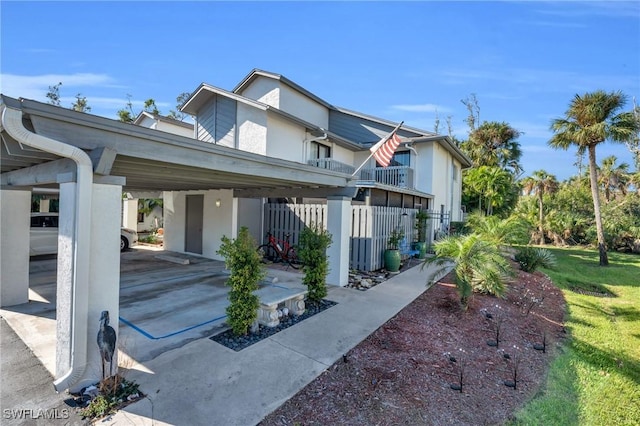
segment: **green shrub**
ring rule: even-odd
[[[519,263],[521,269],[526,272],[531,273],[542,267],[550,269],[554,268],[556,265],[556,257],[547,249],[528,246],[521,248],[515,256],[515,260]]]
[[[304,274],[303,283],[308,287],[308,297],[309,301],[318,303],[327,295],[326,280],[329,271],[328,262],[326,255],[326,251],[332,242],[332,236],[327,231],[316,225],[312,224],[301,232],[298,247],[298,257],[302,261]]]
[[[91,400],[87,406],[80,410],[79,414],[83,417],[93,419],[100,418],[113,413],[124,403],[128,402],[130,396],[135,396],[135,400],[140,397],[139,385],[134,382],[125,379],[119,375],[115,375],[101,381],[98,385],[99,393],[95,398]]]
[[[450,225],[450,235],[460,235],[467,234],[470,232],[470,228],[468,227],[466,222],[451,221],[449,227]]]
[[[231,289],[228,296],[230,303],[226,310],[228,323],[236,335],[245,335],[257,317],[257,310],[259,306],[258,297],[252,293],[258,289],[258,284],[266,275],[261,261],[261,257],[257,250],[257,245],[249,233],[247,227],[241,227],[237,239],[233,240],[225,236],[222,237],[222,244],[217,253],[224,257],[226,266],[232,273],[226,283]]]
[[[148,234],[150,235],[143,236],[139,238],[139,242],[147,243],[152,244],[157,244],[160,242],[156,234]]]
[[[462,308],[466,310],[469,299],[474,291],[502,297],[506,290],[505,284],[512,272],[508,262],[500,253],[498,246],[492,241],[485,241],[477,233],[469,235],[451,236],[437,241],[434,245],[436,256],[424,260],[423,267],[431,265],[436,266],[429,277],[428,284],[433,283],[452,267],[455,273],[455,282],[460,298]]]

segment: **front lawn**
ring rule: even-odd
[[[566,328],[570,338],[562,354],[553,361],[546,384],[539,394],[518,413],[514,425],[640,425],[640,256],[615,253],[609,253],[610,267],[598,267],[598,251],[592,250],[550,248],[559,260],[556,270],[543,270],[564,293],[568,305],[567,310]]]

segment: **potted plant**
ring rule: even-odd
[[[414,243],[414,249],[419,250],[418,258],[423,260],[426,256],[427,246],[426,240],[427,224],[427,220],[430,216],[426,210],[419,210],[416,214],[416,219],[415,228],[417,231],[417,239]]]
[[[384,253],[384,262],[385,268],[388,272],[392,273],[396,273],[399,271],[401,263],[401,256],[399,248],[400,242],[404,237],[404,232],[399,227],[391,232],[387,242],[387,248]]]

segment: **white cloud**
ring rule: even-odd
[[[578,23],[562,21],[547,21],[535,20],[533,21],[522,21],[523,23],[532,25],[537,26],[546,27],[565,28],[569,28],[573,29],[578,28],[586,28],[588,25]]]
[[[62,82],[62,89],[67,88],[82,88],[100,86],[104,87],[112,83],[113,79],[105,74],[81,73],[73,74],[48,74],[31,76],[8,74],[1,74],[0,76],[2,83],[2,93],[9,96],[38,100],[44,100],[49,87]]]
[[[628,1],[585,1],[581,2],[538,2],[537,6],[544,5],[548,8],[535,10],[540,14],[564,17],[587,17],[591,16],[610,17],[617,17],[637,19],[640,12],[640,3]]]
[[[534,85],[538,91],[553,92],[559,92],[569,90],[577,92],[585,92],[597,88],[623,90],[637,87],[637,76],[632,75],[596,74],[587,74],[571,71],[528,68],[496,68],[480,70],[456,69],[443,70],[441,74],[444,78],[443,82],[450,84],[460,84],[464,83],[477,84],[474,80],[497,81],[507,89],[513,90],[514,86],[518,88],[528,89]]]
[[[437,113],[444,112],[451,112],[451,109],[449,108],[433,104],[406,104],[402,105],[394,105],[390,108],[397,110],[411,112],[434,112],[432,113],[439,112]]]

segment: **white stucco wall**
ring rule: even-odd
[[[194,130],[178,125],[163,121],[153,119],[145,115],[142,119],[140,123],[138,123],[139,126],[174,134],[192,138],[194,137]]]
[[[165,250],[179,252],[183,252],[185,247],[185,224],[186,202],[185,193],[165,191],[163,192],[164,228],[163,242]]]
[[[353,163],[352,163],[355,168],[357,168],[366,160],[370,153],[370,152],[371,151],[367,150],[366,151],[358,152],[354,152],[353,155]],[[369,168],[375,167],[375,160],[371,159],[369,159],[369,161],[363,167],[364,169]]]
[[[137,222],[137,209],[136,212],[136,226],[132,229],[136,229],[138,232],[149,231],[159,228],[163,227],[163,208],[156,205],[150,214],[144,214],[144,222]]]
[[[354,152],[333,143],[331,145],[331,154],[332,158],[343,163],[353,165],[356,167],[361,163],[355,164],[354,161]],[[319,143],[323,143],[323,141],[319,141]]]
[[[433,177],[434,149],[434,144],[429,143],[427,144],[420,144],[415,147],[418,155],[413,158],[414,162],[412,166],[414,170],[415,188],[420,191],[427,193],[433,193],[433,188],[434,184]]]
[[[445,212],[450,211],[451,207],[450,201],[451,181],[451,162],[447,151],[438,144],[434,144],[433,153],[434,159],[432,167],[432,193],[434,196],[434,201],[433,210],[440,210],[442,204],[444,207]]]
[[[194,136],[194,130],[189,128],[184,127],[179,125],[175,125],[167,122],[158,121],[156,128],[158,130],[178,135],[193,138]]]
[[[258,245],[262,243],[264,238],[264,234],[262,225],[263,217],[263,208],[262,199],[238,198],[238,230],[243,226],[247,227],[251,236],[253,237]]]
[[[128,199],[122,201],[122,221],[121,226],[130,229],[138,229],[137,219],[138,203],[138,199]]]
[[[268,118],[267,150],[266,154],[267,156],[279,158],[297,162],[306,162],[303,151],[303,143],[306,133],[305,129],[300,126],[293,125],[291,122],[286,121],[271,113]]]
[[[458,160],[454,160],[457,172],[456,180],[453,181],[452,186],[453,194],[452,217],[451,221],[462,221],[463,219],[461,208],[462,182],[461,164]]]
[[[237,218],[237,209],[238,203],[231,190],[212,190],[208,191],[164,192],[164,246],[167,251],[185,252],[186,204],[186,195],[204,194],[203,208],[202,255],[209,258],[223,260],[216,252],[220,249],[222,235],[233,238],[237,236],[238,223]],[[216,200],[220,199],[220,207],[216,207]]]
[[[211,191],[206,191],[204,198],[203,233],[203,256],[214,259],[224,260],[221,256],[215,252],[219,250],[221,243],[221,237],[226,236],[234,239],[237,235],[237,199],[233,199],[233,194],[231,190],[213,190]],[[220,199],[220,208],[215,205],[216,199]]]
[[[243,96],[266,104],[279,109],[279,89],[280,85],[278,81],[273,79],[261,77],[253,81],[250,86],[244,88],[244,90],[239,93]]]
[[[285,84],[277,80],[271,78],[259,76],[252,82],[250,86],[246,87],[240,94],[251,99],[253,99],[284,111],[324,128],[328,128],[329,116],[328,109],[310,98],[304,95]]]
[[[139,126],[148,128],[152,129],[156,129],[156,124],[157,124],[156,120],[153,119],[145,115],[144,115],[140,123],[138,123]]]
[[[454,159],[448,151],[438,143],[422,143],[417,146],[418,155],[411,160],[415,159],[415,179],[416,189],[434,195],[433,203],[430,208],[439,212],[441,204],[445,206],[445,212],[452,212],[451,220],[461,220],[460,214],[461,198],[461,175],[460,173],[461,165],[459,161]],[[452,159],[458,170],[457,180],[453,182],[453,174]]]
[[[238,102],[237,105],[237,118],[238,134],[237,139],[238,149],[262,155],[266,155],[267,151],[267,112]]]
[[[29,240],[31,196],[31,191],[0,190],[0,228],[1,232],[0,245],[0,307],[9,306],[28,302],[29,274]]]
[[[329,113],[328,109],[315,101],[284,84],[280,85],[280,95],[279,108],[284,111],[325,129],[328,129],[329,117]]]

